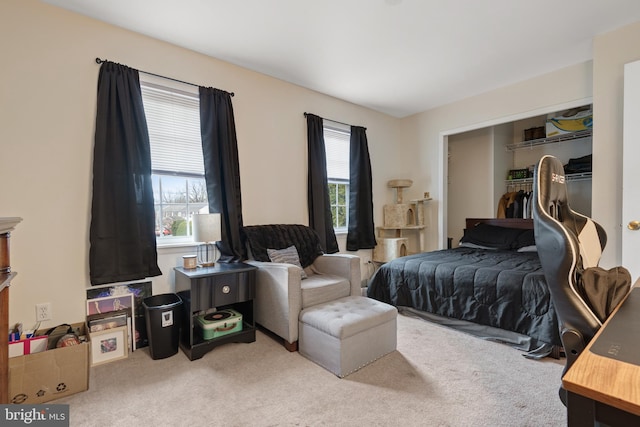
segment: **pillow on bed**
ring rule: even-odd
[[[487,249],[512,250],[520,247],[518,241],[519,236],[528,230],[503,227],[481,223],[472,228],[464,230],[464,234],[460,242],[460,246],[473,247]],[[526,246],[523,242],[522,246]],[[526,237],[523,241],[526,242]]]
[[[534,231],[533,229],[525,229],[520,231],[522,232],[518,236],[516,241],[515,248],[519,249],[525,247],[535,246],[535,242]]]

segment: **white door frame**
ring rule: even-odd
[[[640,245],[640,231],[633,231],[628,228],[628,223],[633,220],[640,220],[640,215],[638,211],[638,192],[635,177],[636,173],[631,174],[636,168],[639,149],[636,141],[640,135],[640,128],[638,124],[637,115],[640,110],[640,61],[634,61],[624,65],[624,91],[623,114],[623,139],[622,162],[622,206],[621,257],[622,263],[630,272],[634,283],[640,275],[640,267],[638,267],[637,256]]]
[[[438,247],[444,250],[447,246],[447,208],[448,204],[447,185],[448,161],[448,138],[453,135],[465,132],[503,124],[528,118],[547,114],[565,110],[593,103],[592,102],[593,97],[588,97],[560,104],[545,107],[529,111],[461,127],[439,132],[439,152],[440,160],[438,185],[441,202],[438,209]]]

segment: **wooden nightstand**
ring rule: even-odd
[[[242,263],[218,263],[214,266],[194,269],[175,268],[176,286],[176,291],[183,301],[183,315],[180,342],[180,346],[190,360],[198,359],[214,348],[220,345],[233,342],[251,343],[255,341],[255,332],[254,307],[256,267]],[[243,320],[242,330],[207,340],[203,338],[202,331],[195,321],[198,315],[213,308],[220,310],[230,308],[242,314]]]

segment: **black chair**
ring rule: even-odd
[[[534,171],[534,193],[532,211],[535,239],[539,257],[558,317],[560,328],[559,332],[566,356],[566,363],[563,373],[567,371],[604,322],[594,311],[593,306],[581,285],[581,275],[585,269],[597,266],[607,241],[605,230],[593,220],[571,209],[567,196],[566,179],[563,164],[554,156],[543,156]],[[560,398],[566,406],[566,391],[560,387]]]

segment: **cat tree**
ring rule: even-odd
[[[422,231],[425,227],[425,215],[424,202],[431,200],[430,198],[416,199],[404,204],[403,195],[403,190],[410,187],[414,183],[410,180],[406,179],[397,179],[388,181],[387,186],[396,190],[396,203],[384,205],[383,210],[384,226],[378,228],[378,234],[377,245],[374,249],[373,254],[373,261],[378,262],[387,262],[398,257],[408,255],[408,237],[402,235],[404,231],[409,230],[418,233],[417,252],[421,252],[423,247],[423,240]],[[388,236],[389,232],[393,232],[393,237]]]

